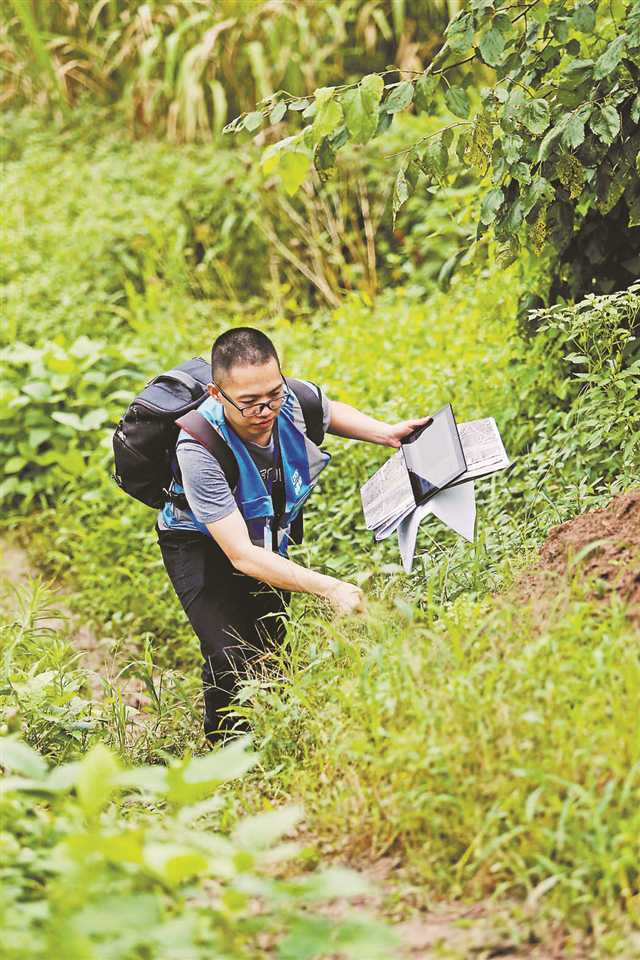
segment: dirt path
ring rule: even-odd
[[[427,908],[416,904],[424,901],[423,892],[408,884],[406,896],[399,897],[405,886],[400,862],[392,857],[384,857],[373,864],[357,864],[352,865],[369,883],[371,891],[367,896],[349,902],[337,900],[320,912],[338,918],[356,907],[372,915],[383,916],[393,927],[400,939],[401,947],[393,960],[487,960],[498,957],[504,960],[586,960],[589,952],[576,944],[571,951],[567,950],[567,931],[560,921],[554,929],[548,922],[542,923],[538,916],[542,893],[535,890],[525,903],[483,901],[471,904],[456,902],[431,902]],[[410,919],[405,919],[413,905],[414,911]]]
[[[38,584],[45,584],[51,616],[38,616],[38,627],[48,627],[62,633],[82,655],[81,665],[86,674],[92,699],[103,703],[111,694],[111,689],[118,689],[126,706],[137,714],[148,701],[141,681],[134,676],[120,677],[124,664],[112,638],[99,636],[77,616],[73,614],[65,600],[65,595],[55,583],[48,581],[37,571],[32,569],[27,553],[10,534],[2,534],[0,538],[0,612],[13,617],[25,616],[27,599]]]

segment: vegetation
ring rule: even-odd
[[[635,718],[639,676],[634,610],[583,575],[579,555],[541,597],[527,600],[518,581],[552,527],[639,485],[640,286],[637,267],[608,274],[613,259],[589,260],[587,232],[598,219],[597,238],[625,235],[633,255],[637,171],[635,119],[636,3],[529,3],[506,14],[490,4],[386,3],[324,5],[311,40],[302,4],[259,4],[241,14],[224,4],[15,3],[2,29],[13,67],[1,82],[9,108],[3,133],[5,228],[0,237],[4,312],[0,335],[0,529],[23,545],[34,567],[64,590],[64,605],[95,633],[95,650],[78,647],[74,623],[50,625],[60,598],[40,580],[0,596],[0,798],[1,956],[158,960],[173,957],[400,957],[391,926],[347,906],[363,902],[367,864],[389,857],[398,869],[384,890],[382,913],[393,919],[439,904],[485,904],[493,924],[488,950],[552,941],[568,956],[631,957],[638,948],[640,758]],[[250,722],[253,737],[207,753],[202,736],[197,643],[171,588],[153,538],[153,512],[124,497],[110,477],[112,426],[141,384],[182,357],[206,355],[215,334],[235,323],[255,323],[274,337],[287,372],[316,379],[333,396],[390,420],[421,414],[452,400],[458,420],[495,415],[514,467],[477,487],[477,538],[469,545],[434,523],[422,525],[414,575],[402,575],[394,540],[373,545],[361,522],[358,487],[388,454],[379,447],[327,438],[333,458],[307,515],[308,536],[295,558],[365,585],[370,609],[362,619],[334,621],[315,600],[295,596],[287,642],[249,675],[234,709]],[[219,139],[214,83],[223,86],[227,113],[243,115],[245,143]],[[433,167],[457,151],[486,151],[487,172]],[[105,648],[118,668],[96,688],[92,656]],[[336,177],[327,178],[327,144],[343,124],[349,140],[335,150]],[[531,250],[532,229],[545,208],[546,249]],[[599,122],[614,111],[621,125],[606,144]],[[195,81],[189,74],[206,42],[214,44]],[[255,104],[265,95],[269,125],[258,130]],[[439,953],[456,960],[470,954],[452,940]],[[535,64],[541,36],[548,58],[543,76]],[[401,157],[393,188],[387,154]],[[524,210],[538,181],[547,185],[534,205]],[[525,305],[549,297],[558,303],[526,312]],[[391,61],[405,70],[376,81]],[[563,241],[551,225],[570,216]]]
[[[131,125],[139,132],[160,131],[173,140],[212,139],[230,117],[281,87],[298,94],[362,71],[364,63],[382,69],[388,61],[421,69],[436,47],[449,19],[460,8],[459,0],[375,0],[365,5],[346,0],[308,7],[291,0],[225,1],[213,4],[205,0],[182,0],[176,3],[136,0],[125,4],[106,0],[60,0],[54,4],[29,3],[25,0],[2,0],[3,52],[9,65],[3,83],[3,100],[13,104],[36,102],[42,107],[67,113],[87,96],[103,104],[117,103]]]
[[[317,913],[317,905],[339,894],[348,899],[366,892],[366,883],[349,870],[330,868],[279,881],[273,871],[299,854],[300,846],[285,840],[300,820],[302,810],[289,805],[238,820],[231,833],[216,830],[215,816],[224,805],[219,786],[243,775],[258,761],[241,739],[222,750],[194,758],[188,753],[166,765],[125,767],[116,755],[99,741],[80,759],[50,766],[43,756],[7,730],[0,743],[0,763],[5,768],[0,813],[2,836],[2,958],[65,956],[65,958],[154,956],[199,958],[212,955],[227,958],[255,957],[258,946],[276,948],[282,960],[312,956],[328,947],[350,958],[384,956],[394,943],[393,935],[372,919],[353,915],[336,922]],[[36,602],[19,624],[3,624],[2,699],[9,695],[29,717],[31,736],[48,711],[49,728],[44,743],[49,757],[85,738],[93,724],[78,719],[82,710],[70,664],[75,658],[60,636],[48,636],[36,623],[43,610]],[[34,651],[54,669],[33,671],[31,655]]]
[[[364,144],[387,129],[396,115],[410,107],[420,113],[444,109],[443,126],[402,151],[393,192],[394,216],[415,189],[448,182],[451,159],[484,175],[487,184],[479,197],[478,225],[473,246],[486,250],[480,242],[489,229],[499,243],[502,262],[514,262],[523,246],[544,257],[543,271],[555,271],[549,292],[551,300],[625,288],[640,269],[638,161],[640,145],[640,5],[635,0],[601,3],[532,2],[500,5],[488,0],[473,0],[448,24],[445,42],[426,70],[370,73],[359,82],[317,89],[312,100],[275,92],[262,109],[241,115],[226,127],[227,131],[254,130],[295,108],[309,124],[267,148],[261,161],[265,172],[279,170],[286,190],[295,193],[312,164],[321,176],[329,176],[337,153],[349,141]],[[470,251],[461,249],[458,258],[469,257]]]

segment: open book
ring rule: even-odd
[[[388,460],[361,488],[361,497],[367,529],[373,531],[376,540],[381,540],[392,534],[400,526],[400,522],[417,508],[415,476],[413,484],[410,472],[415,473],[421,470],[419,458],[413,452],[407,453],[411,446],[402,448]],[[452,468],[452,454],[450,449],[438,449],[434,456],[446,461],[451,474],[456,474],[453,479],[434,489],[430,495],[435,498],[443,491],[463,483],[486,476],[511,466],[494,418],[486,418],[454,425],[457,430],[457,436],[452,430],[451,439],[452,448],[457,448],[458,441],[463,456],[458,459],[459,469]],[[459,458],[460,449],[453,449]],[[427,438],[429,426],[423,434]]]

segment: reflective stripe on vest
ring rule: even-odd
[[[278,415],[278,429],[280,457],[285,497],[284,513],[280,519],[277,535],[279,554],[286,555],[291,524],[310,495],[321,472],[330,460],[330,456],[313,443],[295,424],[294,413],[301,415],[299,401],[291,392]],[[272,498],[251,455],[242,441],[226,422],[222,405],[210,396],[198,409],[198,413],[207,419],[230,446],[238,462],[239,480],[233,495],[239,509],[245,520],[252,543],[271,550],[274,513]],[[193,530],[212,536],[207,527],[198,521],[190,509],[181,510],[169,501],[163,506],[162,517],[168,529]],[[183,486],[173,479],[170,490],[184,492]],[[181,430],[177,440],[188,439],[190,435]]]

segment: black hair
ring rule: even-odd
[[[217,383],[217,377],[222,372],[227,372],[233,365],[261,365],[273,358],[280,368],[279,359],[275,348],[271,340],[263,333],[256,329],[248,327],[238,327],[225,331],[212,344],[211,359],[212,379]]]

